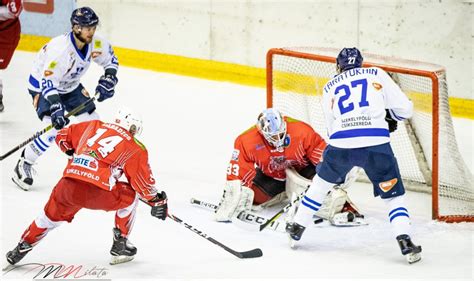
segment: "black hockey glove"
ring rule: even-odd
[[[58,102],[51,104],[50,108],[52,125],[55,129],[59,130],[66,126],[69,122],[70,120],[66,117],[64,115],[64,110],[62,105],[58,100]]]
[[[167,197],[166,193],[163,190],[162,192],[157,194],[153,199],[148,202],[148,204],[152,206],[151,211],[151,215],[159,219],[164,220],[165,220],[168,214]]]
[[[386,109],[386,115],[385,120],[388,124],[389,130],[390,133],[395,132],[393,131],[397,130],[397,126],[398,122],[392,118],[388,109]]]
[[[99,93],[99,96],[98,101],[101,102],[107,99],[112,97],[114,94],[114,88],[118,81],[117,77],[114,75],[109,73],[105,73],[107,74],[101,76],[98,82],[98,86],[96,88],[96,93]]]

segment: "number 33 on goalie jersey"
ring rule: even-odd
[[[101,122],[97,120],[72,125],[59,131],[56,138],[56,142],[63,152],[74,148],[75,152],[72,159],[70,159],[63,173],[64,177],[72,178],[91,183],[102,189],[111,190],[117,181],[123,173],[134,190],[140,194],[143,199],[150,200],[156,196],[155,181],[148,162],[148,154],[146,148],[139,142],[126,130],[121,127],[114,124]]]
[[[287,117],[283,117],[287,124],[287,134],[285,140],[284,149],[279,151],[270,145],[259,132],[255,125],[237,137],[234,144],[234,150],[229,164],[227,170],[227,180],[241,180],[244,185],[250,187],[253,180],[256,174],[255,168],[258,167],[266,175],[278,180],[286,180],[286,175],[285,168],[293,167],[298,171],[307,166],[310,162],[315,165],[321,161],[322,153],[326,146],[325,141],[313,130],[311,126],[301,121]]]
[[[324,86],[323,99],[323,106],[329,138],[329,145],[341,148],[355,148],[373,146],[388,143],[390,139],[387,121],[385,121],[386,109],[388,109],[393,119],[399,121],[411,117],[413,109],[412,103],[384,70],[376,67],[356,68],[345,71],[337,75]]]

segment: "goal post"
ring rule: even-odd
[[[414,113],[412,118],[404,122],[404,126],[399,125],[398,130],[391,134],[391,144],[398,161],[403,180],[408,189],[432,194],[432,218],[440,221],[453,222],[474,221],[474,195],[472,174],[464,162],[456,142],[449,106],[449,100],[445,69],[440,65],[364,53],[364,67],[379,67],[388,72],[414,104]],[[336,75],[336,56],[340,50],[332,48],[303,47],[277,48],[268,50],[266,67],[267,93],[267,107],[276,107],[284,114],[308,123],[324,138],[326,134],[323,110],[321,104],[322,90],[325,84]]]

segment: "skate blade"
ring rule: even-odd
[[[127,256],[121,255],[123,256],[111,256],[111,260],[109,264],[112,265],[114,265],[128,262],[134,259],[134,256]]]
[[[7,261],[2,268],[2,271],[9,271],[15,267],[16,266],[9,263]]]
[[[30,186],[21,181],[20,179],[15,176],[13,176],[12,179],[13,182],[20,188],[25,191],[28,191],[30,187]]]
[[[291,238],[292,237],[288,235],[289,243],[290,248],[294,250],[297,248],[297,241]]]
[[[409,264],[412,264],[417,262],[421,260],[421,254],[419,253],[411,253],[406,255],[406,258]]]

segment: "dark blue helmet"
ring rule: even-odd
[[[353,47],[355,48],[346,48],[342,49],[338,56],[337,55],[336,63],[338,71],[341,72],[354,68],[362,66],[363,58],[360,52],[357,48]]]
[[[94,26],[98,25],[99,21],[98,17],[92,9],[88,7],[83,7],[75,9],[72,13],[71,18],[71,22],[72,26],[76,25],[89,27],[90,26]]]

